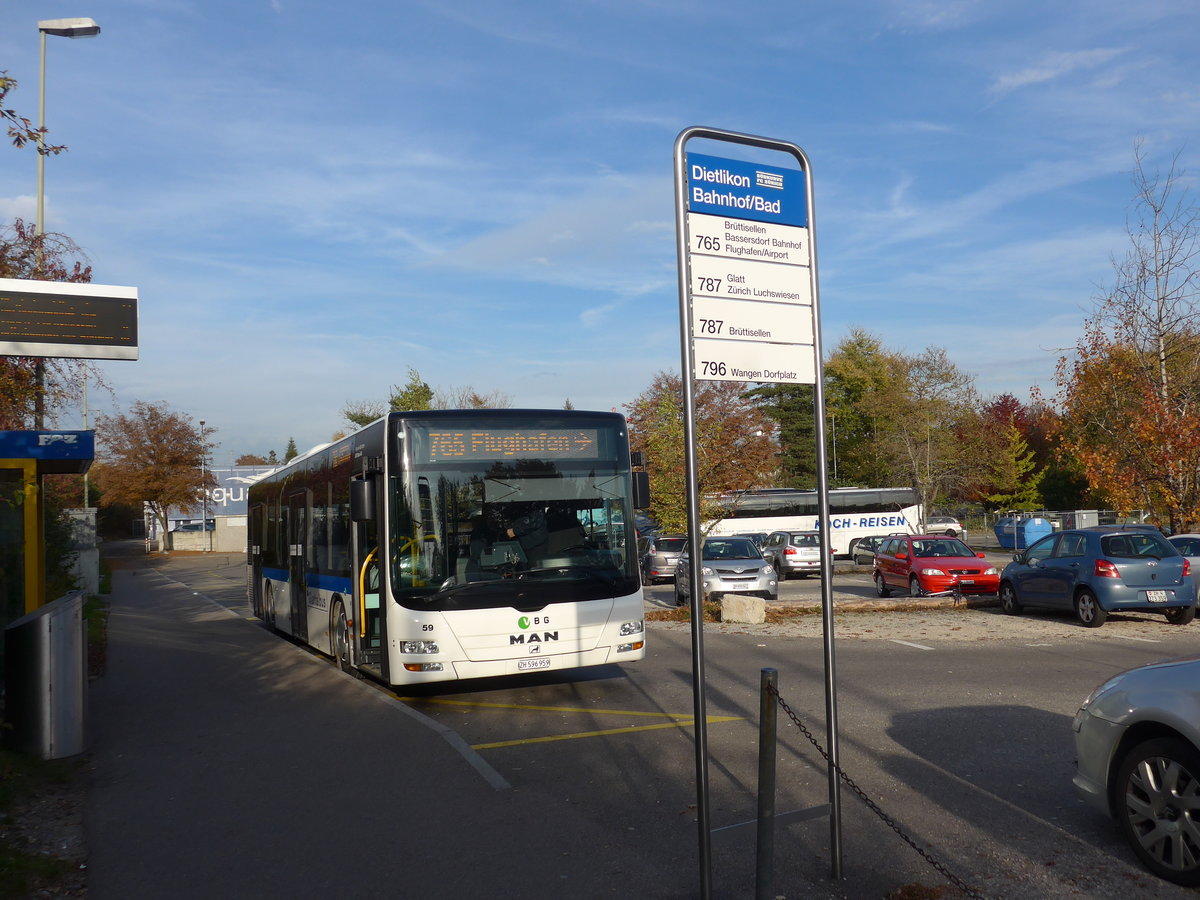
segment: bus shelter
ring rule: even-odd
[[[0,625],[6,625],[44,605],[49,598],[45,598],[44,495],[44,476],[51,474],[82,474],[88,470],[94,458],[94,431],[0,431],[0,617]]]

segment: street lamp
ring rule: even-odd
[[[212,551],[212,536],[208,529],[208,503],[206,458],[205,435],[205,420],[199,420],[201,441],[201,466],[203,499],[202,522],[201,528],[203,533],[208,535],[209,550]]]
[[[85,38],[98,36],[100,28],[92,18],[70,18],[38,21],[38,27],[40,38],[39,107],[37,147],[37,175],[35,236],[40,237],[44,232],[45,95],[46,34],[71,38]],[[40,430],[44,424],[44,400],[45,362],[39,357],[35,364],[35,375],[37,394],[35,398],[35,429]],[[38,274],[41,275],[42,253],[40,247],[37,256]]]

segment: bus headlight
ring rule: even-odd
[[[644,623],[641,619],[636,621],[627,622],[620,624],[620,636],[626,636],[644,632]]]
[[[635,651],[644,648],[644,641],[637,641],[637,642],[621,644],[617,645],[616,650],[618,653]]]
[[[400,643],[400,652],[406,654],[435,654],[439,652],[439,648],[436,641],[404,641]]]

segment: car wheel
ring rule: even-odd
[[[999,593],[999,598],[1003,611],[1012,615],[1019,615],[1022,611],[1022,606],[1011,583],[1005,582],[1000,586]]]
[[[1196,611],[1196,606],[1189,606],[1164,610],[1164,614],[1168,623],[1175,625],[1184,625],[1192,622],[1195,617]]]
[[[925,592],[921,587],[919,580],[914,576],[909,580],[909,590],[908,594],[910,598],[917,598],[925,596]]]
[[[675,591],[675,603],[677,607],[681,607],[687,604],[687,598],[681,589],[677,585]]]
[[[877,572],[874,579],[876,587],[877,595],[882,598],[890,597],[891,593],[891,589],[887,586],[881,573]]]
[[[343,671],[348,672],[352,671],[350,656],[351,652],[351,640],[347,618],[342,601],[335,601],[331,613],[331,649],[339,668]]]
[[[952,529],[945,532],[945,536],[953,538],[957,537],[957,532]]]
[[[1095,595],[1090,589],[1082,589],[1075,599],[1075,612],[1080,623],[1087,627],[1102,627],[1109,614],[1101,608]]]
[[[1200,886],[1200,824],[1193,814],[1200,802],[1200,751],[1180,738],[1164,737],[1141,742],[1125,755],[1118,767],[1114,798],[1120,828],[1136,855],[1150,870],[1163,879],[1186,886]]]

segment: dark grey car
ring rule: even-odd
[[[677,561],[687,546],[687,537],[683,535],[656,535],[640,539],[639,543],[641,575],[643,584],[653,584],[674,579]]]

